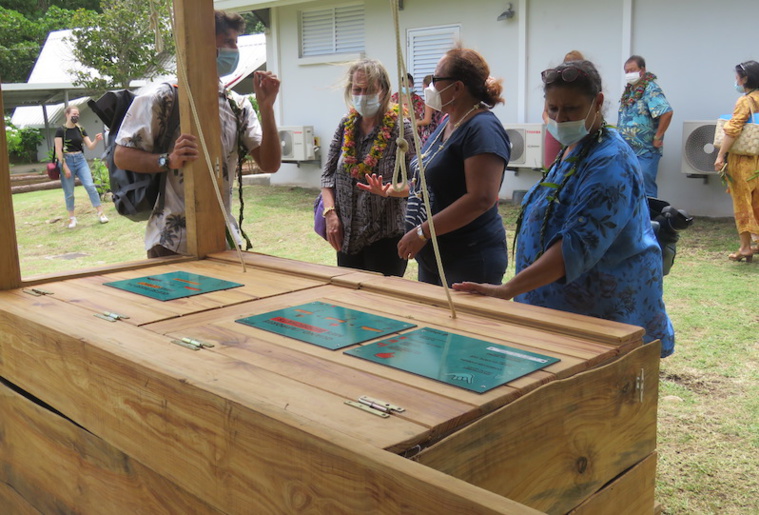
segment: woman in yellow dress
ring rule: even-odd
[[[730,152],[730,148],[741,133],[752,113],[759,113],[759,63],[752,60],[739,64],[735,67],[736,75],[735,87],[742,95],[736,102],[732,117],[724,126],[724,137],[715,162],[715,170],[723,171],[727,154],[727,164],[728,188],[733,200],[734,215],[740,239],[740,246],[737,252],[729,254],[729,260],[751,262],[755,249],[751,245],[752,234],[759,234],[759,155],[746,155]]]

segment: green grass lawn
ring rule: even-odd
[[[665,300],[677,334],[676,353],[661,362],[660,388],[657,498],[668,514],[736,514],[759,513],[759,343],[759,264],[728,262],[727,253],[737,250],[738,242],[733,219],[697,219],[692,227],[682,232],[675,266],[665,280]],[[80,269],[144,258],[142,239],[144,226],[118,216],[111,204],[105,209],[112,222],[101,226],[82,189],[76,188],[78,227],[72,230],[65,228],[66,217],[61,190],[13,195],[22,276],[26,277]],[[312,204],[317,191],[300,188],[245,186],[245,228],[254,243],[254,251],[311,262],[335,265],[334,251],[312,231]],[[514,205],[506,204],[500,206],[511,242],[516,214]],[[405,277],[415,279],[416,268],[412,262]],[[506,275],[514,274],[511,266]]]

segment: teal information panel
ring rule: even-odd
[[[103,284],[163,301],[187,297],[220,290],[242,286],[242,283],[237,283],[200,275],[180,271],[112,282]]]
[[[343,307],[320,302],[313,302],[236,320],[240,323],[334,350],[407,329],[416,325]]]
[[[464,336],[428,328],[422,328],[402,335],[345,351],[345,354],[355,356],[469,390],[482,393],[525,375],[560,361],[559,359]]]

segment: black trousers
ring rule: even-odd
[[[408,264],[406,260],[399,258],[398,253],[397,246],[402,236],[382,239],[364,248],[356,254],[346,254],[342,252],[337,252],[337,266],[353,268],[370,271],[379,272],[387,276],[391,275],[402,277]]]

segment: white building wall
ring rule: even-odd
[[[753,34],[759,14],[759,2],[724,0],[717,9],[703,0],[589,0],[519,0],[512,2],[516,15],[509,20],[495,20],[508,4],[489,0],[407,0],[400,19],[404,50],[406,29],[460,24],[463,45],[480,51],[491,66],[492,75],[504,79],[506,105],[494,110],[506,127],[518,123],[540,123],[543,106],[540,71],[559,63],[568,50],[578,49],[597,65],[604,81],[607,122],[616,125],[618,103],[623,87],[623,63],[630,54],[640,54],[647,60],[648,70],[654,73],[676,112],[666,136],[664,155],[660,165],[659,196],[692,214],[710,216],[732,216],[731,201],[715,175],[707,180],[688,178],[681,172],[683,127],[685,120],[711,120],[731,111],[737,97],[733,87],[735,64],[750,59],[759,59],[759,47],[741,43],[740,34]],[[273,24],[269,41],[269,67],[283,79],[279,105],[280,125],[313,125],[322,147],[321,161],[341,115],[345,113],[341,84],[345,68],[340,63],[304,64],[298,59],[298,10],[334,4],[320,1],[272,8]],[[390,6],[386,0],[366,0],[366,56],[381,60],[397,82],[394,32]],[[320,166],[312,164],[284,164],[271,182],[318,187]],[[522,169],[518,174],[507,172],[501,196],[509,199],[513,191],[527,189],[539,178],[539,173]],[[731,12],[729,27],[714,23],[715,17]]]

